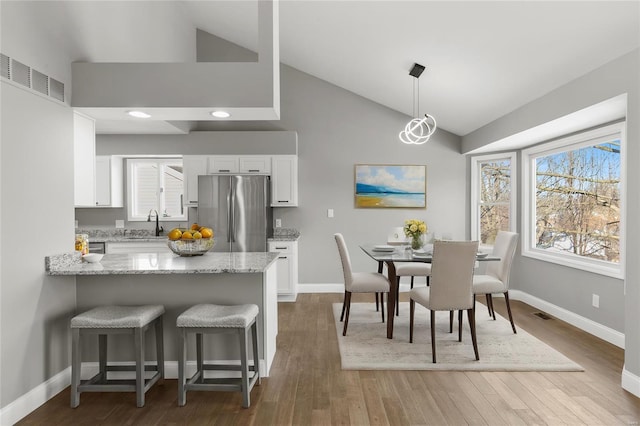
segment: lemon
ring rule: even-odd
[[[198,231],[194,231],[192,234],[193,239],[200,239],[202,238],[202,234]]]
[[[196,223],[195,223],[191,225],[191,230],[195,231],[199,230],[200,227],[201,226]]]
[[[213,237],[213,230],[210,228],[204,228],[200,231],[202,238],[209,238]]]
[[[179,230],[181,229],[175,228],[174,228],[167,234],[168,238],[173,241],[181,239],[182,235],[182,231]]]
[[[181,239],[184,240],[189,240],[193,239],[193,236],[191,232],[189,231],[184,231],[182,234]]]

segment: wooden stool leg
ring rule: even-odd
[[[258,376],[257,383],[259,385],[261,384],[260,365],[259,353],[258,348],[257,325],[257,320],[251,325],[252,341],[253,348],[254,366],[254,373]]]
[[[246,327],[245,329],[239,329],[238,333],[240,341],[241,371],[242,379],[242,383],[243,407],[247,409],[250,405],[249,383],[248,360],[247,348],[248,344],[248,335]]]
[[[178,406],[184,406],[186,402],[186,392],[185,388],[186,380],[186,364],[187,342],[187,336],[186,329],[182,328],[178,333],[179,341],[179,349],[178,372]]]
[[[203,363],[203,333],[196,333],[196,368],[199,375],[197,379],[197,383],[203,383],[204,378]]]
[[[145,369],[144,360],[144,351],[145,347],[144,342],[144,330],[141,328],[135,328],[134,335],[134,341],[136,361],[136,382],[135,386],[136,390],[136,397],[137,407],[143,407],[145,402],[145,396],[144,392],[145,382],[144,373]]]
[[[163,383],[164,379],[164,359],[163,328],[163,320],[162,316],[155,320],[156,343],[156,347],[157,369],[160,375],[159,382]]]
[[[72,368],[71,387],[70,406],[75,409],[79,404],[79,396],[78,387],[80,384],[81,361],[80,352],[80,330],[76,328],[72,328]]]

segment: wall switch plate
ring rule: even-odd
[[[595,294],[592,294],[592,306],[596,308],[599,308],[599,295]]]
[[[282,225],[281,219],[277,218],[276,220],[275,218],[275,226],[276,228],[280,228]]]
[[[115,220],[115,228],[124,228],[124,220]]]
[[[329,218],[333,218],[334,216],[334,209],[328,209],[327,212],[327,217]]]

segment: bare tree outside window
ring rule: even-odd
[[[535,224],[535,247],[550,252],[567,252],[580,256],[616,263],[620,262],[620,140],[616,139],[608,142],[538,157],[535,160],[536,173]]]
[[[480,164],[480,242],[483,244],[493,244],[498,231],[503,230],[507,231],[510,230],[511,175],[511,161],[507,159],[502,160],[484,162]]]

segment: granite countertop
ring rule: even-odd
[[[153,230],[140,229],[108,228],[92,228],[88,229],[76,229],[77,234],[85,233],[89,235],[89,242],[150,242],[167,240],[166,232],[159,236],[155,236]],[[275,228],[273,237],[267,239],[270,241],[297,241],[300,235],[298,230],[290,228]]]
[[[277,259],[278,253],[261,252],[227,253],[210,252],[200,256],[182,257],[169,253],[106,254],[99,263],[89,263],[82,260],[79,252],[45,257],[45,270],[48,275],[105,275],[148,274],[199,274],[222,273],[262,273]]]

